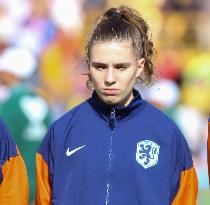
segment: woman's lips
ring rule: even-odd
[[[103,89],[104,94],[107,95],[116,95],[118,91],[118,89]]]

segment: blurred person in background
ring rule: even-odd
[[[89,68],[87,87],[94,90],[91,98],[76,107],[60,118],[52,125],[39,148],[36,158],[37,164],[37,190],[36,205],[53,204],[104,204],[108,205],[115,204],[128,204],[136,205],[140,203],[146,205],[170,205],[195,205],[198,188],[197,178],[193,164],[191,154],[187,142],[179,129],[172,120],[171,120],[159,110],[141,98],[140,94],[134,87],[137,82],[144,84],[150,84],[153,78],[154,67],[153,63],[154,47],[150,38],[148,25],[138,12],[130,8],[124,6],[108,9],[98,20],[89,36],[86,48],[87,60]]]
[[[175,120],[183,131],[189,143],[194,159],[194,164],[196,168],[199,180],[199,190],[208,190],[208,177],[206,151],[207,147],[206,144],[208,133],[207,135],[206,123],[209,114],[210,94],[210,64],[209,53],[201,51],[195,53],[188,57],[184,66],[182,75],[181,90],[181,105],[178,106],[177,112],[175,116]]]
[[[11,136],[9,131],[4,122],[0,119],[0,204],[3,205],[28,205],[28,180],[27,173],[24,161],[19,151],[17,146]]]
[[[28,50],[24,48],[18,47],[9,47],[3,51],[0,55],[0,86],[2,86],[6,92],[0,103],[0,117],[4,119],[8,126],[11,130],[13,136],[22,154],[25,161],[28,173],[30,190],[29,200],[32,202],[34,201],[35,193],[35,154],[39,144],[42,140],[44,134],[47,130],[48,126],[51,122],[51,118],[52,116],[48,104],[45,99],[38,95],[31,85],[27,81],[30,77],[35,71],[37,66],[37,60],[35,56]]]
[[[40,59],[40,67],[39,71],[40,81],[50,100],[55,112],[57,118],[66,111],[67,107],[71,107],[80,102],[85,97],[86,97],[83,91],[85,88],[82,90],[80,85],[82,84],[80,78],[84,77],[78,68],[81,60],[81,44],[83,32],[84,17],[83,4],[84,0],[53,0],[49,6],[49,14],[56,28],[55,33],[54,31],[53,41],[49,42],[45,49],[44,49]]]

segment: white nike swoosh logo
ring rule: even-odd
[[[69,157],[70,156],[79,150],[85,147],[85,145],[82,146],[70,151],[69,147],[66,152],[66,155]]]

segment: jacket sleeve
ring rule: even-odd
[[[209,116],[208,125],[208,134],[207,149],[207,154],[208,164],[208,168],[209,182],[209,186],[210,184],[210,118]]]
[[[36,205],[51,205],[52,203],[52,185],[51,187],[53,175],[53,155],[54,151],[53,144],[53,130],[49,130],[40,146],[38,151],[36,154]]]
[[[196,205],[197,203],[198,182],[198,181],[195,169],[193,165],[191,153],[188,145],[184,137],[180,131],[178,130],[177,134],[178,138],[178,144],[177,148],[178,152],[177,165],[178,174],[176,175],[175,173],[174,177],[178,176],[178,186],[177,191],[172,202],[172,205],[178,205],[182,204],[187,205]]]
[[[27,173],[24,161],[16,145],[12,139],[6,126],[0,120],[0,155],[1,159],[0,170],[0,204],[13,205],[28,205],[28,195],[29,189]]]

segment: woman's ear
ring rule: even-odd
[[[144,69],[145,59],[144,58],[140,58],[137,62],[137,68],[136,77],[138,78],[141,74]]]

